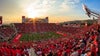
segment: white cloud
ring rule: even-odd
[[[67,11],[71,10],[77,6],[75,5],[81,1],[79,0],[65,0],[61,3],[60,8],[61,8],[60,11]]]
[[[25,4],[27,4],[24,8],[26,13],[30,12],[30,11],[34,10],[34,12],[35,12],[42,15],[47,13],[47,11],[52,10],[53,7],[54,9],[53,5],[56,4],[54,3],[58,1],[56,0],[35,0],[32,2],[31,0],[26,2],[29,2]]]
[[[25,0],[27,1],[23,1],[21,2],[23,6],[21,7],[24,7],[25,11],[26,9],[27,8],[32,9],[36,11],[41,14],[46,14],[48,12],[57,11],[59,12],[57,13],[62,12],[66,12],[73,9],[74,7],[75,9],[75,5],[81,1],[79,0]],[[60,4],[57,4],[58,3]],[[53,13],[54,13],[55,12],[53,12]]]

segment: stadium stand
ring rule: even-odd
[[[0,30],[0,35],[1,37],[0,38],[3,40],[9,40],[11,38],[13,38],[11,37],[15,34],[15,30],[10,27],[2,27],[1,25]]]
[[[84,55],[89,56],[98,56],[98,44],[97,40],[99,32],[98,31],[98,27],[95,25],[91,25],[93,26],[86,27],[83,31],[81,28],[82,32],[83,33],[77,32],[77,34],[73,35],[75,34],[71,34],[74,36],[68,36],[69,38],[62,37],[55,39],[51,38],[51,39],[41,41],[25,42],[26,41],[22,42],[8,43],[1,43],[0,46],[0,55],[4,56],[3,55],[9,56],[13,55],[14,56],[18,55],[21,56],[26,56],[24,55],[29,56],[80,56]],[[43,30],[40,30],[42,28],[37,28],[39,29],[38,33],[39,31],[46,31],[42,29]],[[70,29],[74,29],[72,28],[67,28],[69,32]],[[53,27],[58,27],[59,26],[55,26]],[[75,27],[74,31],[76,29]],[[47,23],[46,26],[48,25]],[[63,30],[62,27],[61,29]],[[48,27],[50,27],[49,25]],[[46,28],[45,26],[44,28]],[[52,29],[52,27],[50,28]],[[25,28],[24,30],[26,30]],[[41,25],[42,27],[42,24]],[[51,24],[53,26],[54,24],[53,25]],[[81,36],[78,36],[79,35]]]
[[[15,42],[7,43],[9,42],[4,42],[0,43],[0,55],[3,56],[15,56],[17,55],[22,56],[26,56],[24,55],[29,56],[83,56],[81,55],[92,56],[90,55],[94,56],[98,56],[98,54],[97,54],[99,50],[98,49],[98,44],[97,39],[100,39],[98,38],[98,34],[100,34],[100,32],[97,30],[99,29],[97,24],[96,26],[95,24],[93,25],[81,28],[79,27],[80,28],[72,27],[64,27],[60,25],[57,25],[53,23],[40,23],[42,24],[38,23],[33,24],[31,23],[14,23],[14,25],[18,32],[14,39],[13,40],[15,39]],[[39,32],[39,33],[44,32],[51,32],[49,31],[56,32],[57,32],[61,34],[66,33],[70,33],[70,35],[67,34],[66,36],[63,36],[59,38],[51,38],[46,40],[32,41],[26,42],[28,41],[19,41],[18,38],[21,38],[22,34],[28,33],[32,33]],[[12,27],[0,27],[0,36],[3,36],[4,40],[7,36],[7,38],[10,38],[15,32],[14,28],[13,30]],[[16,42],[17,41],[19,42]]]
[[[14,23],[15,26],[19,34],[20,33],[28,33],[41,32],[48,32],[53,31],[54,32],[59,31],[66,32],[73,33],[73,34],[77,32],[81,32],[79,30],[82,28],[70,27],[64,27],[60,25],[56,25],[55,23],[34,23],[36,24],[30,23]]]

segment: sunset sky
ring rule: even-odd
[[[21,22],[21,16],[34,17],[44,17],[48,16],[49,18],[49,22],[55,23],[58,22],[70,21],[75,20],[79,20],[83,19],[81,20],[89,19],[86,15],[82,8],[82,4],[86,4],[91,10],[100,11],[100,0],[0,0],[0,16],[3,16],[3,23],[19,22]]]

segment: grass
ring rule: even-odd
[[[60,35],[54,32],[46,32],[42,33],[36,33],[24,34],[23,35],[20,39],[20,41],[33,41],[36,40],[34,41],[39,40],[43,40],[53,38],[58,38],[62,35]]]

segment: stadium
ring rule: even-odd
[[[20,23],[12,23],[8,25],[4,25],[2,24],[3,20],[2,21],[3,17],[4,16],[0,16],[0,56],[99,56],[100,52],[100,45],[99,47],[100,41],[100,14],[97,13],[91,10],[85,5],[83,5],[83,9],[84,9],[88,17],[92,17],[90,16],[97,18],[97,19],[82,21],[73,21],[61,23],[49,23],[49,17],[41,18],[35,18],[35,19],[22,16],[22,22]]]

